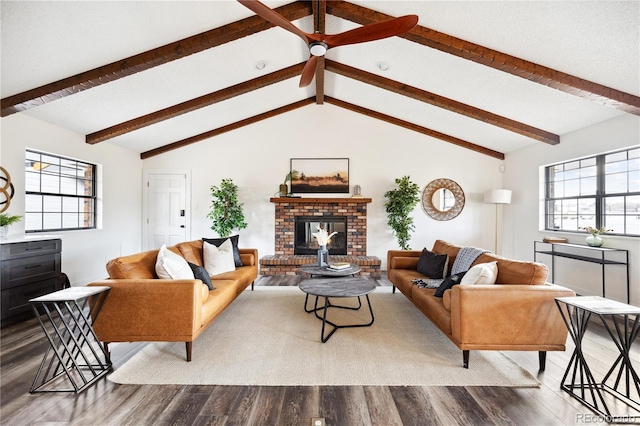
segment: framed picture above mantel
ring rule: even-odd
[[[291,192],[295,194],[310,193],[349,193],[349,158],[291,158],[290,165],[290,169],[292,173],[291,186]]]

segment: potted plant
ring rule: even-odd
[[[398,187],[385,193],[386,202],[385,206],[388,219],[387,223],[392,229],[397,239],[398,244],[402,250],[409,250],[411,249],[408,243],[410,239],[410,234],[415,228],[413,222],[413,218],[409,216],[419,201],[419,189],[418,185],[410,181],[410,176],[405,176],[394,180]]]
[[[234,229],[243,229],[247,227],[243,211],[243,203],[239,203],[237,196],[238,187],[233,183],[232,179],[228,178],[222,180],[219,186],[211,186],[210,188],[213,199],[210,210],[207,217],[213,220],[211,229],[217,233],[221,238],[228,238]]]
[[[286,174],[284,181],[279,187],[279,192],[281,197],[286,197],[289,192],[289,187],[287,186],[287,182],[289,182],[293,179],[298,178],[299,174],[298,170],[293,170]]]
[[[614,231],[611,229],[607,229],[604,227],[596,228],[589,226],[579,228],[584,230],[590,234],[586,239],[587,245],[594,247],[598,247],[602,246],[604,242],[600,235],[606,232]]]
[[[7,235],[9,226],[20,221],[23,216],[15,215],[9,215],[4,213],[0,213],[0,237],[3,237]]]

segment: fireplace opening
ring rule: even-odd
[[[344,216],[325,216],[321,217],[315,216],[295,216],[294,243],[294,254],[303,255],[316,254],[319,247],[316,238],[312,235],[321,228],[325,229],[329,234],[337,232],[330,240],[327,247],[330,254],[339,255],[347,255],[347,218]]]

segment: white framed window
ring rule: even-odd
[[[610,229],[609,234],[631,236],[640,236],[640,148],[633,148],[551,165],[545,168],[545,230],[577,231],[587,226]]]
[[[97,202],[96,183],[97,165],[82,161],[26,149],[25,174],[25,213],[24,217],[25,229],[27,233],[67,230],[90,229],[96,228],[96,206]]]

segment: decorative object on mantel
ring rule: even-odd
[[[410,234],[415,228],[413,223],[413,219],[410,214],[420,200],[418,196],[419,190],[419,186],[411,181],[409,176],[405,176],[394,180],[398,188],[385,192],[385,199],[386,197],[385,207],[388,219],[387,223],[392,229],[396,237],[398,244],[402,250],[410,250],[409,242]]]
[[[297,170],[290,170],[290,171],[285,177],[284,181],[279,187],[279,196],[282,197],[291,196],[293,191],[289,191],[289,186],[288,188],[287,182],[289,182],[298,177],[299,173]]]
[[[9,207],[11,200],[15,193],[15,189],[13,184],[11,181],[11,177],[8,171],[4,168],[0,166],[0,181],[5,181],[0,188],[0,213],[6,211]]]
[[[298,171],[297,175],[293,175],[291,181],[291,193],[349,193],[349,158],[291,158],[291,171]]]
[[[494,190],[489,190],[484,193],[484,203],[489,204],[495,204],[495,222],[494,229],[495,233],[494,238],[494,253],[498,255],[498,204],[511,204],[511,197],[512,193],[510,190],[500,189]]]
[[[352,197],[357,198],[358,198],[362,197],[361,190],[361,186],[359,185],[354,185],[353,192],[353,193]]]
[[[23,216],[15,215],[9,215],[4,213],[0,213],[0,238],[5,238],[8,234],[9,226],[20,221]]]
[[[604,242],[600,235],[606,232],[613,231],[612,229],[607,229],[604,227],[598,228],[594,228],[590,226],[586,226],[588,227],[584,227],[578,228],[587,231],[590,235],[586,237],[586,244],[593,247],[601,247]]]
[[[247,227],[243,211],[243,203],[239,203],[237,195],[238,188],[233,182],[232,178],[222,179],[219,187],[214,185],[210,187],[211,194],[213,198],[210,210],[207,217],[213,220],[211,229],[217,233],[219,237],[226,238],[230,236],[231,232],[235,229],[239,230]]]
[[[318,267],[328,266],[329,263],[328,258],[328,251],[326,246],[330,242],[330,238],[339,232],[335,232],[328,234],[326,230],[322,228],[319,228],[318,232],[312,234],[316,239],[320,248],[319,247],[318,254]]]

